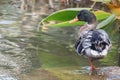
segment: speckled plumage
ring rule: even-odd
[[[76,41],[75,45],[76,51],[79,55],[83,55],[89,58],[94,59],[98,59],[102,58],[106,56],[111,46],[111,41],[108,35],[105,31],[100,29],[96,29],[97,23],[97,21],[95,15],[91,12],[87,10],[82,10],[78,13],[77,17],[79,21],[83,21],[88,22],[83,26],[81,27],[78,33],[78,39]]]

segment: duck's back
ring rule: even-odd
[[[94,29],[96,30],[89,31],[88,33],[81,37],[81,35],[77,41],[76,40],[75,47],[78,54],[84,55],[85,50],[88,48],[89,48],[88,53],[93,54],[94,51],[95,55],[98,54],[104,54],[102,53],[106,48],[111,46],[111,42],[108,35],[107,34],[104,30],[98,29]]]

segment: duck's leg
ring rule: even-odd
[[[95,71],[95,66],[93,65],[93,61],[94,60],[90,59],[90,64],[92,72],[94,69]]]

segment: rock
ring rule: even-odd
[[[104,67],[97,70],[97,74],[99,75],[103,75],[107,78],[104,80],[120,80],[120,67],[115,66],[111,66],[109,67]]]

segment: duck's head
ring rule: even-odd
[[[96,17],[91,11],[85,10],[81,10],[78,14],[74,19],[69,22],[72,23],[79,21],[84,21],[88,23],[89,24],[91,24],[97,21],[96,18]]]

